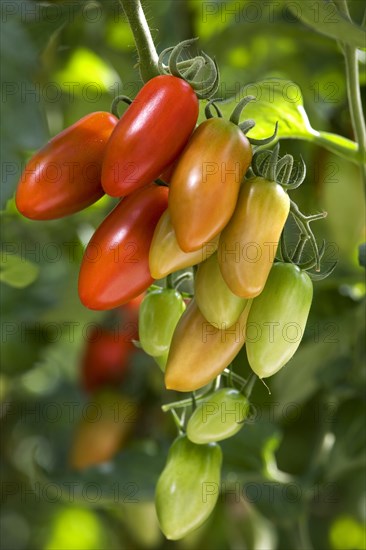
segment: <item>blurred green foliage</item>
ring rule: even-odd
[[[5,550],[50,549],[151,548],[269,549],[308,548],[308,537],[315,549],[358,550],[365,548],[365,419],[364,270],[358,264],[357,246],[364,240],[365,223],[362,188],[358,166],[351,162],[353,135],[348,112],[343,57],[335,40],[300,23],[282,0],[264,1],[145,0],[144,5],[159,51],[186,38],[200,35],[199,47],[218,60],[222,82],[218,97],[228,98],[250,84],[271,79],[296,83],[313,129],[339,135],[350,148],[344,159],[321,147],[319,138],[313,139],[295,102],[286,102],[281,94],[273,105],[280,122],[281,151],[303,156],[308,167],[307,180],[293,196],[305,212],[328,210],[328,218],[314,229],[318,239],[328,239],[325,266],[338,258],[338,266],[330,278],[315,285],[314,301],[304,341],[290,364],[268,381],[272,394],[258,383],[253,394],[254,418],[235,438],[224,443],[223,495],[210,522],[182,542],[167,544],[159,533],[152,504],[154,486],[174,434],[174,423],[159,410],[162,403],[177,398],[164,390],[161,371],[140,352],[133,361],[127,383],[141,403],[142,412],[129,445],[112,462],[77,475],[67,469],[67,455],[73,432],[87,400],[79,386],[80,358],[88,325],[104,320],[105,314],[88,311],[80,305],[77,294],[78,267],[84,246],[114,202],[105,198],[86,210],[67,219],[35,223],[18,216],[12,198],[24,162],[48,138],[93,110],[107,110],[118,91],[134,97],[140,86],[132,35],[117,1],[73,1],[41,2],[23,0],[2,2],[1,64],[2,68],[1,136],[2,148],[2,256],[0,276],[2,321],[1,364],[2,480],[1,547]],[[268,135],[273,126],[273,115],[260,102],[247,107],[246,115],[260,120],[252,135]],[[361,23],[364,3],[354,0],[349,3],[353,18]],[[236,370],[245,377],[250,372],[243,352],[236,361]],[[360,54],[363,85],[366,58],[364,50]]]

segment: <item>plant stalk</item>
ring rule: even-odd
[[[359,72],[357,55],[357,51],[355,48],[345,44],[343,49],[346,65],[347,85],[347,89],[350,113],[352,125],[362,158],[361,174],[366,191],[366,136],[366,129],[362,105],[359,78]]]
[[[156,76],[159,76],[158,65],[158,56],[151,34],[140,0],[120,0],[123,9],[128,21],[134,37],[135,43],[139,58],[139,69],[141,77],[144,83]]]
[[[351,121],[355,136],[361,155],[361,174],[366,194],[366,127],[361,98],[357,52],[356,48],[347,44],[342,44],[342,47],[345,60],[346,70],[347,91],[349,106]],[[337,5],[340,13],[344,16],[352,23],[352,19],[349,10],[347,0],[337,0]]]

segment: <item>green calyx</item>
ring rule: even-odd
[[[245,379],[236,373],[230,368],[226,368],[217,378],[216,381],[212,382],[208,388],[204,388],[201,392],[192,392],[191,397],[166,404],[162,406],[162,411],[165,412],[183,408],[183,409],[190,408],[194,409],[213,392],[219,389],[222,377],[226,378],[228,383],[228,387],[235,388],[235,383],[240,387],[240,391],[248,398],[249,398],[255,382],[257,378],[255,375]]]
[[[285,233],[283,230],[281,237],[279,251],[281,256],[281,260],[287,263],[291,263],[297,265],[302,271],[306,271],[309,277],[314,281],[319,281],[329,276],[334,270],[338,261],[332,263],[327,269],[320,272],[321,263],[326,249],[326,244],[324,240],[319,248],[314,235],[310,227],[310,222],[326,217],[326,213],[320,213],[315,215],[307,216],[301,213],[296,204],[291,201],[290,211],[294,218],[300,230],[299,238],[292,252],[289,252],[286,244]],[[306,261],[301,261],[306,244],[310,243],[313,253],[312,257]],[[315,272],[311,271],[315,267]]]
[[[254,96],[249,95],[242,98],[232,113],[229,120],[234,124],[240,128],[245,135],[254,127],[256,123],[253,119],[247,119],[240,123],[240,118],[243,110],[250,102],[256,99]],[[205,113],[206,119],[213,118],[212,106],[215,109],[217,117],[223,118],[222,112],[216,102],[222,101],[222,99],[215,99],[210,101],[205,108]],[[276,123],[274,132],[269,138],[258,139],[247,136],[248,139],[251,145],[261,146],[269,144],[276,137],[278,128],[278,123]]]
[[[304,180],[306,175],[306,166],[301,156],[300,159],[300,163],[294,166],[294,160],[291,154],[287,154],[281,158],[279,156],[279,144],[277,144],[272,151],[270,150],[266,150],[255,153],[252,163],[252,169],[255,175],[277,183],[287,190],[293,190],[300,186]]]
[[[290,199],[290,212],[299,230],[299,236],[298,241],[291,255],[287,249],[284,231],[282,233],[280,251],[282,261],[295,264],[301,269],[308,272],[309,277],[313,280],[320,280],[325,278],[331,274],[335,268],[337,262],[331,264],[328,269],[320,273],[320,263],[325,251],[325,243],[319,248],[314,234],[310,225],[314,221],[322,219],[326,217],[327,213],[325,212],[309,215],[302,213],[295,202]],[[306,166],[301,156],[300,163],[295,165],[292,155],[287,154],[282,157],[278,156],[280,147],[278,143],[273,150],[268,150],[260,151],[254,154],[252,162],[251,170],[254,175],[276,183],[280,185],[287,191],[294,190],[302,184],[306,175]],[[311,259],[305,262],[301,260],[306,246],[309,242],[313,255]],[[315,268],[315,272],[308,271]]]
[[[123,102],[124,103],[128,105],[132,104],[132,99],[129,97],[125,95],[117,95],[113,100],[111,107],[111,112],[116,118],[120,118],[120,116],[118,110],[119,104]]]
[[[165,75],[172,75],[183,79],[192,86],[199,99],[203,99],[211,97],[217,91],[219,84],[219,70],[216,61],[203,52],[199,55],[190,59],[179,61],[183,52],[198,40],[198,37],[180,42],[176,46],[167,48],[160,54],[158,62],[158,69],[160,74]],[[165,65],[164,60],[167,56],[167,61]]]

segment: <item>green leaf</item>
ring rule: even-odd
[[[9,285],[15,288],[24,288],[30,285],[37,279],[39,272],[39,267],[35,264],[17,255],[2,255],[0,267],[0,281]]]
[[[268,137],[273,133],[276,122],[278,122],[278,129],[277,140],[272,141],[274,145],[278,139],[302,139],[317,143],[334,153],[354,162],[358,163],[362,161],[362,152],[359,152],[357,144],[341,136],[326,132],[320,132],[312,128],[303,104],[303,99],[301,90],[294,82],[283,79],[268,79],[245,85],[237,95],[222,102],[217,102],[225,118],[229,118],[233,110],[242,97],[253,94],[257,99],[247,105],[243,111],[242,120],[253,118],[256,123],[255,128],[248,133],[248,137],[261,138]],[[200,121],[205,120],[204,111],[205,105],[201,103]]]
[[[358,150],[358,145],[354,142],[339,135],[322,131],[317,131],[310,127],[312,134],[312,141],[325,148],[335,154],[353,162],[360,163],[364,162],[364,156],[363,152]]]
[[[317,32],[339,41],[343,42],[360,49],[365,48],[366,38],[366,31],[359,26],[346,19],[338,10],[333,1],[329,0],[314,0],[311,2],[306,1],[300,3],[288,2],[288,7],[292,13],[304,23],[309,26]]]

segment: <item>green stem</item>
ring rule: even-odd
[[[244,385],[248,382],[247,381],[243,379],[240,375],[236,374],[232,369],[225,369],[221,374],[221,376],[225,376],[231,379],[239,384]]]
[[[168,274],[167,278],[166,279],[166,288],[169,289],[174,289],[174,279],[172,274]]]
[[[158,66],[158,56],[151,34],[146,18],[141,5],[140,0],[120,0],[125,14],[132,30],[139,58],[139,68],[141,77],[144,83],[156,76],[159,75]]]
[[[347,85],[347,89],[350,113],[352,125],[359,148],[360,151],[363,156],[361,170],[362,177],[366,192],[366,166],[365,162],[366,142],[366,129],[362,106],[359,79],[359,73],[357,55],[357,50],[349,45],[344,45],[344,53],[346,65]]]
[[[290,211],[292,215],[302,234],[307,235],[309,241],[313,249],[314,255],[316,262],[315,268],[318,273],[320,270],[320,256],[316,240],[314,235],[310,227],[310,222],[318,220],[324,218],[328,214],[325,212],[308,216],[304,215],[299,209],[296,203],[290,199]],[[285,249],[281,250],[285,258]]]
[[[162,406],[162,411],[165,412],[171,411],[175,409],[187,407],[192,405],[193,404],[192,397],[189,397],[189,398],[178,401],[173,402]],[[210,393],[211,389],[210,390],[206,392],[202,395],[198,397],[194,396],[194,403],[199,403],[205,399],[209,393]]]
[[[293,263],[297,264],[300,262],[305,246],[308,241],[308,235],[304,234],[300,234],[300,237],[293,254],[291,260]]]
[[[176,412],[173,408],[169,411],[171,412],[176,426],[178,431],[178,435],[180,435],[184,433],[183,427],[181,421]]]
[[[366,193],[366,165],[365,161],[366,147],[366,128],[362,105],[359,76],[359,71],[357,55],[357,49],[347,44],[343,44],[343,51],[345,60],[346,68],[347,91],[349,106],[351,121],[355,136],[362,158],[361,174]],[[340,12],[352,23],[352,20],[349,12],[348,5],[346,0],[338,0],[337,5]]]
[[[257,379],[257,375],[256,377],[255,373],[252,373],[249,378],[245,386],[244,394],[249,400],[249,398],[251,394],[255,383]]]
[[[192,280],[193,278],[193,273],[191,272],[187,272],[178,276],[174,281],[174,286],[177,290],[178,289],[180,285],[184,283],[185,281]]]
[[[192,406],[192,397],[189,398],[169,403],[162,406],[163,413],[169,411],[173,409],[181,408],[189,406]],[[243,386],[247,383],[243,378],[232,371],[233,370],[226,369],[218,376],[222,376],[231,377],[235,381]],[[211,392],[213,383],[211,383],[210,388],[198,397],[195,394],[194,398],[196,403],[199,403],[204,400],[207,396]],[[256,378],[255,374],[253,382],[249,379],[249,385],[253,385]]]

